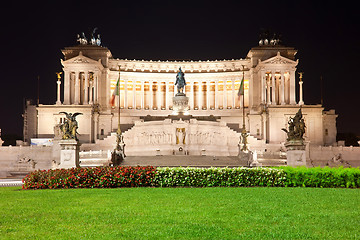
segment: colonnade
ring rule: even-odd
[[[271,71],[262,70],[261,73],[261,104],[274,105],[296,104],[295,99],[295,71],[279,71],[269,70]]]
[[[89,71],[64,71],[64,104],[86,105],[90,104],[97,103],[98,99],[99,79],[100,75],[99,72]]]
[[[159,110],[172,109],[172,98],[177,92],[177,88],[172,81],[160,80],[141,81],[125,79],[120,81],[120,107],[127,109],[148,109]],[[242,101],[239,101],[237,94],[240,84],[240,80],[231,79],[233,80],[192,80],[187,82],[184,92],[189,99],[189,106],[191,110],[224,109],[238,108],[242,107]],[[248,92],[245,89],[245,99],[247,99]],[[247,106],[248,99],[245,102],[245,106]]]
[[[189,106],[191,110],[233,109],[242,107],[242,102],[237,94],[240,86],[241,77],[237,77],[213,79],[191,78],[189,76],[184,92],[189,99]],[[173,82],[166,79],[155,79],[131,78],[123,77],[120,82],[120,107],[127,109],[148,109],[159,110],[172,109],[172,98],[177,93],[177,89]],[[261,103],[268,105],[275,105],[296,104],[295,99],[295,70],[261,70],[260,81]],[[64,70],[64,104],[68,105],[72,104],[77,105],[90,105],[98,102],[101,71],[79,71],[81,70],[69,71]],[[249,81],[245,79],[245,107],[249,106]],[[112,91],[110,88],[110,80],[107,95],[111,96],[116,80],[112,80],[113,84]],[[60,98],[60,86],[58,82],[58,101]],[[117,107],[118,101],[119,100],[115,101]],[[259,91],[254,88],[253,91]]]

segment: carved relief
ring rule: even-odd
[[[275,57],[277,58],[270,60],[272,61],[266,62],[269,64],[292,64],[292,62],[288,61],[283,58],[279,57]]]
[[[73,63],[88,63],[90,62],[86,59],[81,58],[77,58],[73,60]]]

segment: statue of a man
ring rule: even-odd
[[[175,85],[177,85],[178,94],[183,94],[183,90],[185,85],[186,85],[186,82],[184,76],[184,71],[183,73],[180,66],[179,71],[176,76],[176,80]]]

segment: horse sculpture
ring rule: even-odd
[[[183,73],[180,66],[179,71],[176,76],[176,80],[175,85],[177,85],[178,94],[185,94],[183,93],[184,87],[186,84],[186,82],[184,76],[184,71]]]

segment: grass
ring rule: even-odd
[[[23,190],[8,187],[0,189],[0,239],[360,239],[360,189],[280,188],[139,188],[93,189],[42,190]]]

